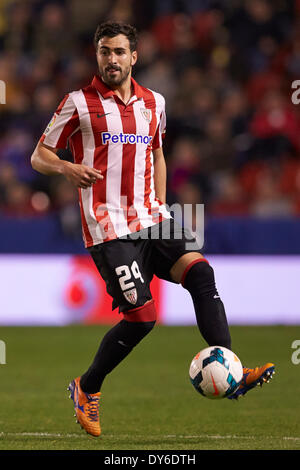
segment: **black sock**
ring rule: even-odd
[[[214,274],[213,270],[207,262],[200,262],[193,265],[188,272],[184,281],[184,286],[191,294],[195,310],[198,327],[203,337],[209,346],[218,345],[231,349],[231,339],[225,311],[223,303],[220,298],[216,288]]]
[[[80,383],[82,390],[87,393],[97,393],[101,388],[103,381],[107,374],[111,372],[153,328],[156,322],[130,322],[123,320],[106,333],[101,342],[93,362],[87,371],[81,376]]]

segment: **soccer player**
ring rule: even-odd
[[[219,345],[231,349],[231,340],[224,307],[216,289],[213,269],[198,249],[188,249],[186,243],[192,241],[185,229],[175,223],[166,207],[166,167],[162,146],[166,126],[165,103],[162,95],[141,86],[132,77],[132,68],[137,60],[137,34],[135,28],[125,24],[108,22],[98,26],[94,38],[98,68],[98,73],[87,87],[67,94],[58,107],[40,140],[31,158],[33,168],[45,175],[63,175],[78,188],[84,243],[107,286],[107,292],[113,297],[113,308],[118,308],[123,317],[103,338],[92,364],[81,376],[74,379],[69,386],[74,403],[77,420],[86,431],[95,436],[100,436],[99,408],[100,390],[105,378],[155,326],[156,312],[150,289],[150,284],[154,274],[162,279],[181,284],[192,296],[198,328],[208,345]],[[244,369],[243,382],[233,398],[244,394],[256,385],[271,378],[275,366],[269,363],[254,369]],[[69,145],[74,158],[74,163],[62,160],[57,155],[57,149],[65,148]]]

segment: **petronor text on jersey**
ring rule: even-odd
[[[129,144],[133,144],[142,143],[146,145],[149,145],[152,139],[152,136],[136,134],[127,134],[121,133],[117,134],[113,134],[109,132],[102,132],[101,134],[102,140],[102,144],[104,145],[110,143],[108,142],[116,143]]]

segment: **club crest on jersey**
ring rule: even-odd
[[[152,118],[152,113],[151,109],[141,108],[140,110],[143,117],[148,123],[150,123]]]
[[[134,288],[122,293],[124,294],[124,296],[128,302],[132,304],[136,304],[137,300],[137,292],[136,288]]]

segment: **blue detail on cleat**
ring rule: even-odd
[[[246,380],[251,371],[244,373],[242,381],[237,391],[226,397],[229,399],[237,399],[241,396],[245,395],[248,391],[252,389],[258,385],[263,385],[263,383],[269,381],[274,373],[275,369],[275,368],[274,364],[264,370],[262,374],[255,380],[254,380],[249,384],[246,383]]]
[[[70,397],[74,402],[74,397],[75,385],[75,381],[73,380],[69,385],[67,391],[68,389],[71,393]],[[75,402],[74,403],[75,405]]]

